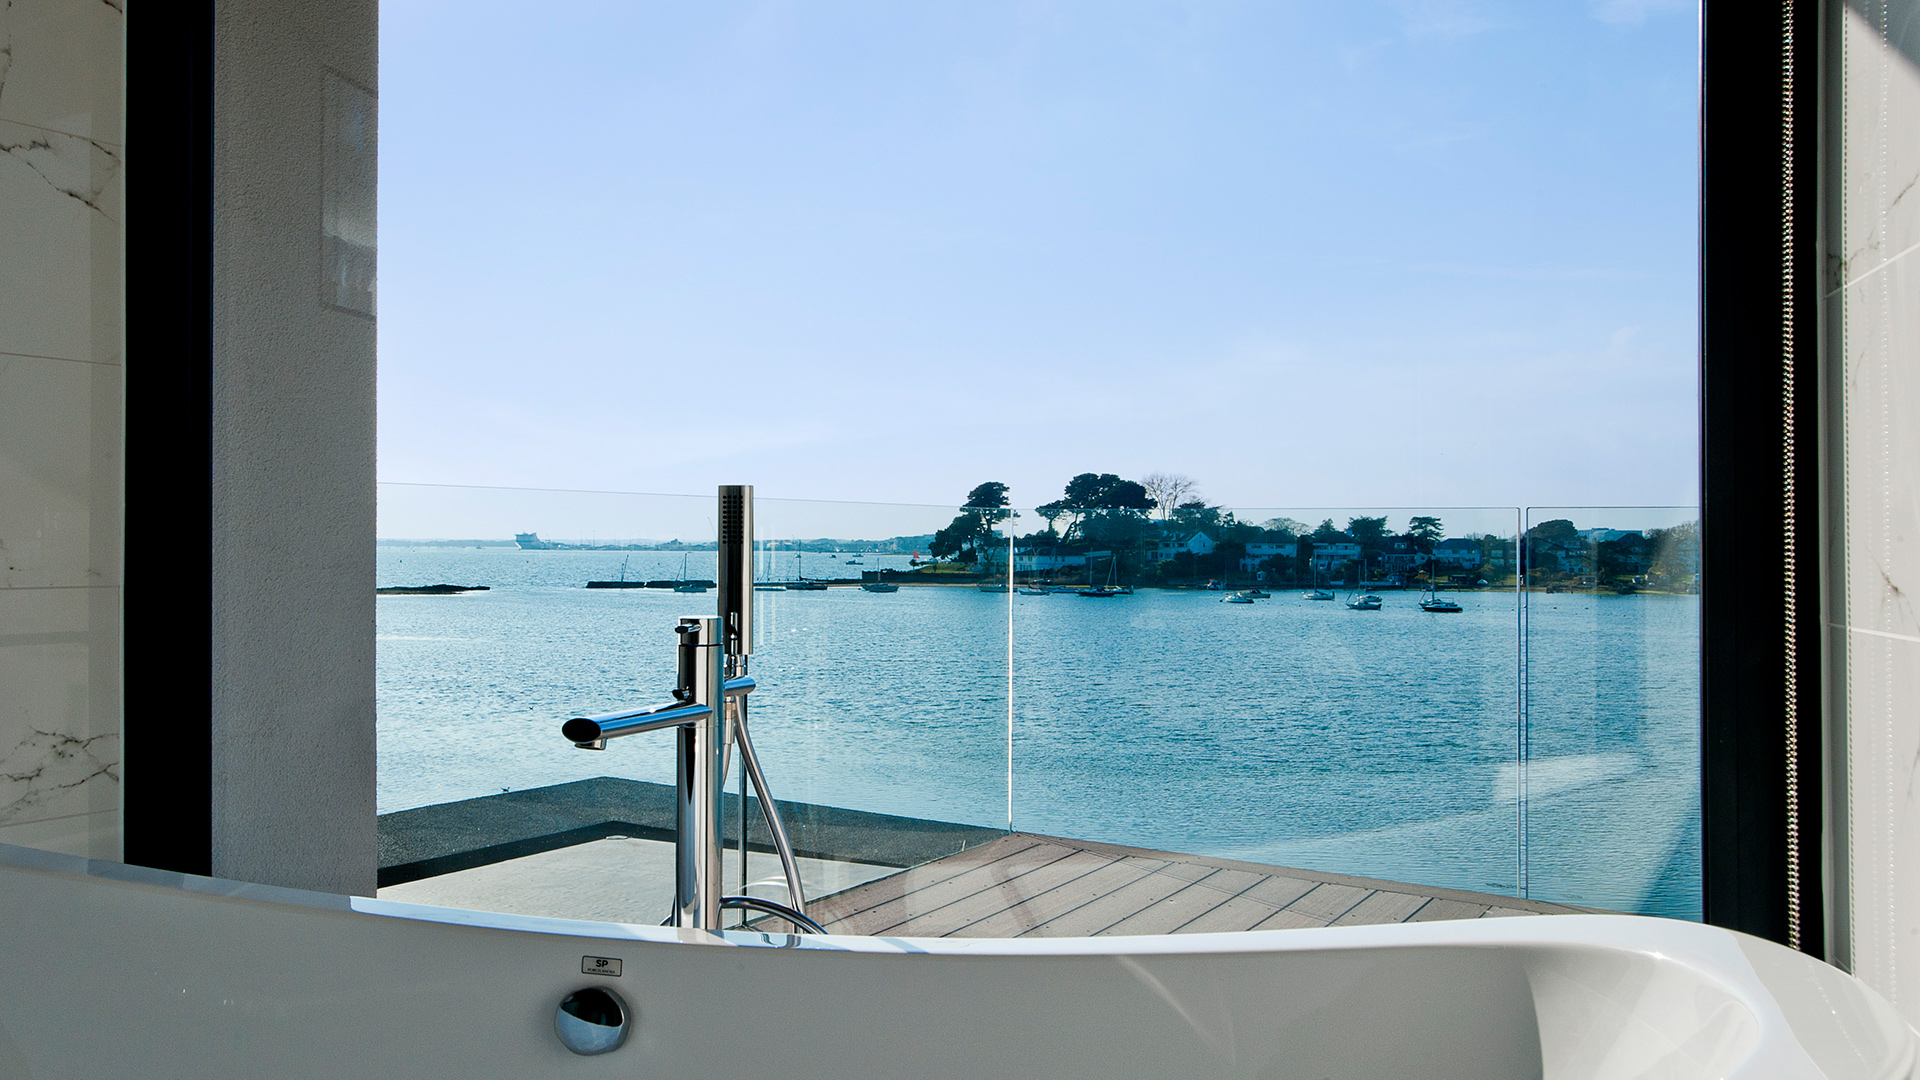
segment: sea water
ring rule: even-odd
[[[1460,614],[1423,613],[1416,592],[1385,592],[1383,609],[1366,613],[1285,590],[1250,605],[1222,603],[1219,592],[1150,589],[1112,599],[984,593],[972,587],[907,586],[885,595],[842,586],[822,592],[758,592],[752,730],[777,798],[1190,853],[1670,916],[1699,918],[1698,597],[1489,591],[1456,593]],[[673,681],[672,626],[678,617],[713,613],[715,593],[584,589],[589,579],[713,578],[713,554],[381,546],[379,585],[486,584],[486,593],[378,598],[379,807],[381,812],[604,775],[671,783],[672,739],[642,736],[591,753],[558,736],[565,717],[666,701]],[[907,555],[784,554],[760,571],[763,579],[854,577],[862,570],[907,568]]]

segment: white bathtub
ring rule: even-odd
[[[1914,1077],[1916,1037],[1883,1000],[1842,972],[1757,939],[1684,922],[1611,916],[1562,916],[1234,934],[1036,941],[703,935],[637,926],[504,916],[252,886],[0,846],[0,1078],[310,1077],[1045,1078],[1197,1077],[1314,1078]],[[554,1031],[557,1002],[587,984],[613,989],[637,1014],[625,1045],[598,1057],[571,1054]],[[619,978],[581,974],[585,957],[619,960]]]

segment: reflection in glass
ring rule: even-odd
[[[1697,508],[1535,508],[1527,510],[1525,676],[1527,729],[1524,750],[1527,890],[1530,897],[1615,910],[1698,919],[1701,915],[1699,776],[1700,550]]]

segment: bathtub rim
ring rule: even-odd
[[[77,876],[220,897],[501,931],[641,943],[816,950],[859,953],[976,956],[1040,956],[1226,954],[1426,946],[1582,946],[1684,961],[1697,960],[1752,981],[1758,979],[1744,949],[1785,949],[1773,943],[1719,927],[1667,918],[1618,914],[1564,914],[1230,932],[1100,937],[993,938],[925,938],[906,936],[803,935],[760,931],[708,931],[453,908],[236,881],[0,843],[0,867]]]
[[[355,918],[379,918],[602,943],[598,948],[640,945],[804,950],[818,954],[910,955],[958,959],[1073,957],[1088,959],[1242,957],[1296,953],[1421,949],[1485,949],[1539,954],[1589,953],[1646,960],[1679,968],[1711,983],[1741,1005],[1761,1027],[1747,1062],[1766,1054],[1812,1063],[1839,1050],[1827,1021],[1777,991],[1798,970],[1843,979],[1889,1043],[1875,1078],[1920,1077],[1920,1038],[1885,999],[1847,973],[1777,944],[1722,928],[1664,918],[1611,914],[1573,914],[1196,934],[1066,938],[944,938],[820,936],[750,931],[706,931],[466,910],[242,882],[162,870],[0,843],[0,869],[73,878],[93,878],[127,887],[185,892],[220,899],[323,910]]]

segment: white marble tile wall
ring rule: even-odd
[[[1832,676],[1843,681],[1846,838],[1838,950],[1849,967],[1901,1007],[1909,1021],[1920,1025],[1920,253],[1920,0],[1851,1],[1839,6],[1836,64],[1829,99],[1834,109],[1829,213],[1828,376],[1833,405],[1828,436],[1843,481],[1830,510],[1833,544]]]
[[[120,857],[120,639],[123,427],[122,178],[124,91],[124,0],[8,0],[0,5],[0,840],[109,859]]]

